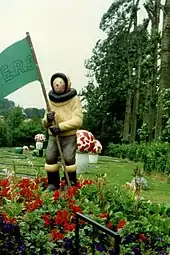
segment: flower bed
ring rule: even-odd
[[[48,184],[46,178],[28,179],[22,179],[11,176],[0,180],[0,208],[1,212],[0,223],[0,254],[27,254],[31,255],[39,254],[43,255],[54,254],[75,254],[75,212],[85,213],[84,214],[115,231],[119,231],[122,237],[121,254],[129,255],[134,254],[138,255],[143,254],[168,254],[168,246],[170,242],[169,236],[170,232],[170,208],[166,206],[157,205],[144,201],[136,201],[130,192],[115,187],[110,193],[106,184],[107,181],[105,176],[98,176],[95,181],[89,180],[79,179],[77,187],[65,188],[65,183],[61,182],[61,189],[50,193],[44,191],[44,187]],[[90,226],[83,221],[80,221],[80,254],[91,254],[91,242],[92,230]],[[113,240],[100,232],[95,241],[96,254],[115,254],[113,249],[114,245]]]

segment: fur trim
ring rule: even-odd
[[[66,169],[68,173],[71,173],[76,171],[77,169],[77,167],[75,163],[74,165],[66,166]],[[64,172],[64,169],[63,170]]]
[[[56,172],[60,169],[59,168],[58,164],[49,164],[45,163],[45,170],[48,172]]]
[[[59,95],[55,93],[51,90],[49,93],[49,99],[53,102],[58,103],[67,101],[77,95],[77,93],[76,89],[73,88],[71,89],[65,93],[60,95]]]

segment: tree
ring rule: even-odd
[[[2,100],[4,101],[0,101],[0,116],[7,116],[8,114],[15,105],[14,102],[7,99]]]
[[[163,99],[165,90],[170,89],[170,1],[166,0],[165,3],[163,10],[163,27],[162,31],[161,48],[161,68],[160,73],[159,92],[159,96],[157,108],[156,124],[155,135],[155,139],[159,139],[161,137],[162,131],[162,121],[164,112],[163,111]],[[168,116],[170,119],[170,110]]]
[[[151,79],[148,82],[148,84],[146,96],[148,113],[147,119],[148,121],[148,141],[151,142],[154,137],[154,129],[156,118],[156,91],[158,84],[158,62],[160,37],[159,31],[160,13],[160,0],[156,0],[153,2],[152,0],[148,0],[144,5],[145,8],[148,14],[149,19],[151,22],[151,49],[150,56],[152,64],[151,65],[149,69],[150,71],[150,75]]]
[[[5,125],[6,123],[6,131],[7,145],[10,146],[14,146],[12,145],[17,144],[20,138],[20,126],[23,120],[24,120],[24,116],[23,113],[22,108],[18,107],[14,107],[7,117],[6,120]]]

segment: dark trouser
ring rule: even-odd
[[[65,161],[67,171],[71,182],[75,183],[76,185],[76,168],[77,168],[75,163],[76,147],[77,140],[76,135],[71,135],[73,136],[59,137],[59,139]],[[58,160],[60,155],[59,154],[56,142],[56,138],[53,136],[49,136],[48,145],[46,151],[46,159],[45,170],[47,171],[48,175],[48,184],[53,184],[57,185],[58,187],[59,177],[59,173]],[[57,181],[54,183],[54,179]]]

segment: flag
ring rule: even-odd
[[[34,81],[39,80],[36,63],[35,63],[30,45],[27,37],[22,40],[18,41],[7,48],[2,52],[0,54],[0,100],[4,99],[5,97],[27,84]]]

